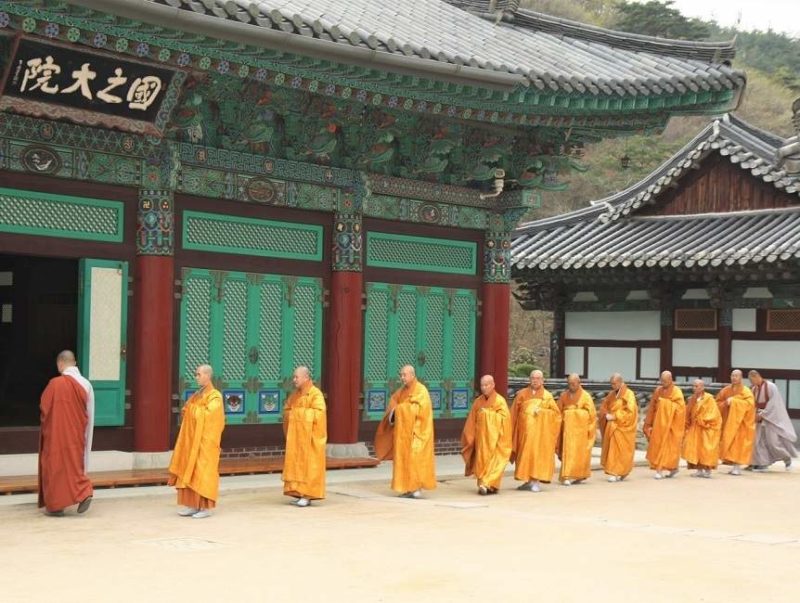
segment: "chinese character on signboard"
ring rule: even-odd
[[[22,38],[15,53],[9,78],[3,91],[4,95],[33,100],[149,122],[153,121],[158,113],[163,99],[175,72],[141,63],[104,55],[84,52],[70,48],[43,43]]]

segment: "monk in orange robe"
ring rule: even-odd
[[[71,351],[66,350],[57,355],[56,364],[60,376],[51,379],[41,396],[40,405],[41,421],[39,451],[38,492],[38,507],[45,507],[45,514],[52,516],[63,516],[66,507],[78,504],[77,513],[84,513],[90,506],[93,493],[92,484],[86,473],[87,429],[90,413],[88,406],[89,393],[71,372],[77,372],[75,357]]]
[[[562,416],[562,431],[557,447],[558,456],[561,461],[559,479],[563,485],[569,486],[575,483],[580,483],[591,476],[591,454],[596,436],[596,408],[591,395],[582,388],[580,377],[576,374],[570,374],[567,381],[568,389],[559,396],[558,406]]]
[[[542,371],[534,370],[530,376],[530,385],[516,394],[511,410],[513,431],[512,446],[512,459],[515,464],[515,479],[524,483],[516,489],[537,492],[541,490],[540,482],[548,483],[552,480],[555,469],[555,449],[561,423],[561,413],[551,393],[544,388],[544,377]]]
[[[711,478],[711,469],[716,469],[719,459],[719,454],[722,418],[719,408],[713,396],[705,391],[705,385],[703,379],[696,379],[693,384],[693,394],[689,400],[686,411],[686,431],[683,446],[683,457],[687,462],[689,468],[697,470],[691,477]]]
[[[654,479],[671,478],[677,474],[680,461],[681,447],[685,430],[685,402],[682,390],[674,384],[672,373],[668,371],[663,371],[660,377],[661,385],[654,390],[647,411],[643,427],[644,433],[648,440],[647,458],[651,469],[655,470]]]
[[[465,463],[465,476],[476,475],[478,490],[479,495],[496,494],[500,488],[502,477],[509,460],[511,452],[512,430],[509,410],[505,399],[495,391],[495,382],[492,376],[487,375],[481,378],[480,384],[482,395],[475,399],[464,426],[461,437],[462,453]]]
[[[731,475],[741,475],[740,465],[746,465],[750,463],[755,439],[755,427],[756,409],[754,397],[751,390],[742,382],[743,376],[741,370],[734,370],[731,374],[731,384],[722,389],[716,397],[723,419],[723,423],[720,447],[720,458],[726,464],[732,465]]]
[[[213,373],[212,366],[202,365],[197,368],[195,378],[200,389],[191,396],[182,410],[182,422],[169,467],[170,476],[168,484],[176,487],[178,504],[184,506],[177,513],[182,516],[190,516],[194,518],[205,518],[211,515],[211,509],[215,508],[219,489],[219,466],[221,438],[225,423],[225,417],[222,396],[212,383]]]
[[[619,373],[615,373],[610,380],[611,390],[604,399],[598,414],[599,418],[599,424],[602,436],[601,464],[610,482],[620,482],[632,471],[636,444],[636,435],[638,423],[638,406],[634,392],[629,389]]]
[[[308,507],[311,500],[323,499],[325,495],[326,457],[327,430],[326,423],[326,405],[321,391],[313,385],[309,368],[301,366],[293,372],[293,383],[296,389],[288,398],[284,406],[283,425],[286,442],[286,451],[282,478],[284,482],[284,494],[295,498],[294,504],[299,507]]]
[[[376,456],[381,460],[393,460],[393,472],[391,488],[402,497],[419,499],[422,494],[422,489],[431,490],[436,488],[434,445],[433,409],[427,388],[416,379],[414,367],[407,365],[401,368],[399,375],[403,386],[392,395],[384,417],[378,427],[375,439]]]

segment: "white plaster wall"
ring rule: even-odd
[[[617,341],[624,340],[654,340],[660,338],[660,311],[624,311],[620,312],[565,312],[565,338],[570,339],[596,339]]]
[[[699,367],[714,367],[718,366],[718,348],[719,344],[717,339],[673,339],[673,353],[672,364],[676,366]]]
[[[635,379],[636,361],[636,348],[590,347],[588,357],[588,379],[607,380],[611,374],[617,372],[621,373],[626,380],[631,380]]]
[[[565,370],[566,374],[575,373],[582,376],[584,373],[584,347],[578,346],[567,346],[565,349]]]
[[[756,325],[756,309],[752,308],[736,308],[732,310],[732,331],[754,332],[757,330]]]
[[[658,378],[661,372],[660,359],[661,350],[657,348],[642,348],[641,353],[640,364],[641,378]]]
[[[746,371],[750,369],[773,369],[800,370],[800,341],[756,341],[732,340],[732,367]]]

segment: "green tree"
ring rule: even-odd
[[[641,3],[628,2],[619,4],[617,8],[618,18],[615,25],[619,30],[658,37],[687,40],[699,40],[706,39],[712,34],[707,24],[697,18],[688,18],[683,15],[673,6],[674,2],[670,0],[663,1],[651,0],[649,2]]]

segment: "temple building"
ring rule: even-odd
[[[720,114],[737,106],[745,85],[745,75],[731,67],[733,44],[673,41],[612,32],[521,10],[512,1],[352,0],[16,0],[0,4],[0,453],[34,452],[38,446],[39,394],[55,371],[54,357],[63,348],[76,348],[83,373],[93,382],[97,397],[96,449],[147,452],[169,451],[176,434],[181,403],[193,392],[195,366],[210,362],[227,411],[224,449],[278,451],[282,445],[281,411],[296,365],[307,365],[327,396],[330,455],[363,455],[405,363],[413,364],[433,396],[440,440],[457,438],[480,374],[493,373],[502,392],[507,385],[511,237],[521,217],[540,202],[540,191],[559,187],[558,173],[581,168],[569,150],[588,142],[631,133],[660,133],[673,114]],[[756,329],[777,316],[752,309],[735,317]],[[765,275],[783,279],[785,260],[764,260]],[[773,303],[786,296],[769,282]],[[648,351],[642,367],[659,364]]]
[[[620,372],[630,380],[657,379],[661,370],[671,370],[680,382],[700,377],[712,382],[727,383],[732,369],[755,369],[777,384],[788,404],[790,416],[800,420],[800,161],[800,147],[792,148],[795,142],[759,129],[727,113],[706,126],[693,140],[646,178],[623,191],[574,212],[521,225],[512,236],[512,273],[520,284],[519,299],[525,308],[554,310],[555,325],[551,340],[551,376],[558,377],[574,372],[592,380],[606,380],[612,372]]]

